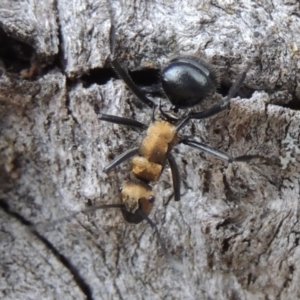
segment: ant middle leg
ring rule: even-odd
[[[168,161],[168,163],[171,169],[173,185],[174,195],[174,199],[175,201],[179,201],[181,196],[180,195],[180,175],[178,167],[174,158],[171,154],[169,154]]]
[[[107,173],[111,170],[119,165],[124,162],[131,158],[137,154],[138,154],[139,148],[140,147],[136,147],[128,150],[124,152],[111,161],[103,170],[106,174]]]
[[[245,155],[234,157],[231,156],[226,153],[219,150],[213,148],[203,143],[190,139],[181,139],[179,143],[181,143],[197,149],[210,154],[228,163],[237,162],[246,162],[250,161],[254,159],[262,159],[265,158],[259,155]]]

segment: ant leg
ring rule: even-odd
[[[111,61],[111,66],[112,64],[113,68],[119,77],[124,81],[127,86],[131,91],[138,99],[149,107],[151,108],[155,108],[157,105],[151,100],[142,93],[142,92],[132,80],[128,73],[127,72],[120,64],[117,60],[115,60],[115,59]]]
[[[107,3],[107,7],[109,12],[111,25],[109,36],[110,44],[111,60],[111,64],[113,68],[117,74],[125,83],[132,92],[138,99],[149,107],[154,109],[157,105],[151,100],[142,93],[142,92],[132,80],[128,73],[127,72],[120,64],[115,58],[115,49],[116,31],[116,27],[115,23],[112,9],[111,4],[108,0]]]
[[[123,162],[127,160],[132,157],[138,153],[139,149],[140,148],[136,147],[128,150],[118,156],[107,165],[103,170],[106,173],[110,172],[109,171],[117,166]]]
[[[152,110],[152,117],[151,120],[153,124],[155,121],[155,113],[156,107],[153,107]]]
[[[186,117],[184,117],[180,120],[176,126],[177,131],[178,131],[184,127],[191,119],[204,119],[215,115],[224,110],[228,108],[230,101],[235,95],[240,88],[243,83],[248,72],[251,66],[251,62],[248,62],[246,67],[242,73],[239,76],[236,81],[231,88],[227,96],[223,102],[222,100],[222,103],[214,105],[214,106],[208,109],[201,112],[193,112],[189,113]]]
[[[236,157],[232,157],[229,155],[223,152],[213,148],[203,143],[188,139],[183,139],[179,141],[181,143],[197,149],[210,154],[228,163],[237,162],[247,162],[253,159],[263,158],[262,156],[256,155],[245,155]]]
[[[134,127],[139,128],[144,130],[148,128],[149,127],[140,122],[133,119],[126,118],[113,115],[104,114],[100,113],[98,116],[99,119],[104,121],[117,124]]]
[[[106,1],[108,11],[109,13],[110,19],[110,23],[111,25],[109,34],[110,50],[111,56],[114,57],[115,53],[115,42],[116,28],[114,18],[113,10],[111,4],[109,0]]]
[[[170,114],[165,112],[165,110],[164,112],[161,105],[161,101],[159,104],[159,109],[162,116],[169,122],[170,122],[170,123],[179,121],[179,119]]]
[[[180,176],[179,172],[178,167],[174,158],[171,154],[170,154],[168,158],[168,162],[171,169],[172,175],[173,186],[174,194],[174,199],[175,201],[179,201],[180,199]]]

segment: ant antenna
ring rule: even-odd
[[[47,227],[51,227],[54,226],[59,223],[66,221],[69,221],[78,215],[82,213],[87,213],[98,210],[99,209],[118,208],[125,208],[125,205],[123,204],[107,204],[105,205],[98,205],[90,207],[86,209],[75,212],[69,215],[69,216],[54,220],[54,221],[46,223],[41,222],[39,223],[34,224],[30,226],[29,226],[31,230],[44,229],[44,231]]]
[[[164,254],[169,260],[171,257],[167,249],[164,241],[160,234],[156,225],[151,219],[140,210],[137,212],[144,218],[154,231],[156,234],[158,238],[158,240],[162,248]]]
[[[164,255],[166,258],[171,264],[174,269],[181,272],[184,271],[184,267],[183,266],[178,260],[171,256],[167,249],[164,241],[160,234],[156,225],[151,219],[140,210],[137,212],[144,218],[154,231],[156,234],[159,242],[162,248]]]
[[[160,234],[156,225],[151,219],[140,210],[138,210],[138,213],[144,218],[154,231],[156,234],[159,242],[162,248],[164,255],[166,258],[171,264],[174,269],[181,272],[184,271],[184,266],[176,259],[171,256],[167,249],[164,241]]]

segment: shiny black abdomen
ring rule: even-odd
[[[214,93],[218,84],[218,77],[214,68],[204,61],[195,57],[188,56],[186,57],[179,57],[172,60],[170,62],[162,71],[161,80],[163,89],[166,95],[172,104],[178,108],[189,108],[201,103],[209,94]]]

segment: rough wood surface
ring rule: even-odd
[[[249,1],[131,1],[111,1],[117,25],[117,40],[116,53],[123,65],[133,70],[160,68],[173,56],[180,54],[198,54],[216,64],[226,87],[241,72],[248,60],[254,61],[245,83],[247,91],[255,91],[250,98],[232,100],[230,109],[211,119],[191,124],[184,134],[193,134],[195,138],[234,156],[245,154],[260,154],[272,160],[227,165],[214,158],[181,145],[173,151],[182,177],[182,200],[176,204],[172,198],[172,188],[167,168],[155,189],[157,194],[156,205],[151,217],[157,224],[171,254],[181,263],[180,270],[174,268],[164,257],[156,237],[147,223],[134,226],[126,224],[118,210],[100,211],[58,224],[55,228],[38,228],[39,235],[27,229],[29,223],[53,221],[92,204],[117,203],[119,187],[128,174],[128,162],[107,176],[101,170],[112,158],[140,141],[142,134],[138,131],[99,121],[95,111],[95,104],[101,112],[131,117],[144,122],[150,122],[151,110],[134,106],[131,94],[120,80],[111,79],[100,85],[95,76],[108,68],[110,20],[105,1],[28,1],[18,2],[2,1],[0,5],[0,38],[6,41],[1,47],[0,108],[0,150],[1,280],[0,299],[296,299],[300,297],[299,277],[300,273],[299,173],[300,169],[299,146],[300,113],[286,106],[299,107],[300,6],[297,0]],[[21,77],[18,69],[31,64],[36,67]],[[24,59],[22,51],[27,44],[31,49]],[[17,50],[18,56],[11,58],[7,53]]]

